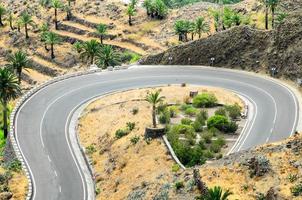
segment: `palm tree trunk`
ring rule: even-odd
[[[191,33],[191,39],[194,40],[194,33]]]
[[[20,25],[18,23],[17,29],[20,34]]]
[[[55,45],[51,44],[51,58],[54,59],[55,58],[54,51],[54,46]]]
[[[15,30],[14,29],[11,19],[9,22],[11,30]]]
[[[0,26],[4,26],[3,22],[2,21],[2,15],[0,15]]]
[[[94,56],[91,56],[91,65],[95,64],[94,63]]]
[[[44,45],[45,50],[48,52],[49,50],[46,43]]]
[[[201,32],[198,33],[199,39],[201,38]]]
[[[22,68],[18,70],[18,83],[20,84],[21,83],[22,69]]]
[[[268,30],[268,5],[266,5],[265,12],[265,29]]]
[[[274,28],[275,22],[274,24],[275,18],[275,8],[276,7],[272,6],[272,29],[274,29]]]
[[[26,23],[25,25],[25,29],[26,39],[30,38],[29,37],[28,32],[28,28]]]
[[[101,40],[101,44],[103,44],[103,35],[101,35],[100,40]]]
[[[57,9],[55,9],[55,20],[54,18],[55,24],[55,30],[58,30],[58,26],[57,17]]]
[[[129,26],[132,26],[132,19],[130,14],[129,16],[129,18],[128,23],[129,21]]]
[[[7,138],[8,134],[8,126],[7,111],[7,104],[4,100],[3,107],[3,127],[4,137]]]
[[[156,122],[156,109],[155,104],[154,106],[153,104],[152,113],[153,127],[156,128],[157,127]]]

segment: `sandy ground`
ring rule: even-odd
[[[132,90],[107,96],[95,101],[88,106],[80,120],[79,127],[79,135],[81,143],[85,147],[93,146],[96,150],[91,156],[96,174],[97,180],[97,186],[100,190],[100,194],[97,198],[98,200],[107,199],[125,199],[132,190],[146,183],[148,184],[147,197],[151,198],[163,183],[174,181],[171,169],[174,163],[164,144],[160,139],[154,140],[148,145],[143,139],[144,131],[145,127],[151,125],[151,106],[146,102],[141,100],[145,98],[147,92],[155,89],[153,88],[148,89]],[[158,88],[162,90],[162,95],[166,97],[166,102],[183,102],[184,97],[188,95],[190,91],[211,92],[215,93],[220,103],[229,104],[239,103],[241,106],[243,104],[240,98],[234,94],[218,88],[209,88],[194,86],[181,87],[179,86],[167,86]],[[115,131],[121,128],[126,128],[126,122],[136,122],[136,128],[128,135],[118,140],[114,140]],[[130,139],[134,136],[140,136],[140,141],[135,145],[131,144]],[[131,114],[134,107],[140,111],[135,115]]]

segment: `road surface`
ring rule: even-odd
[[[15,124],[16,139],[32,174],[33,184],[33,200],[80,200],[87,199],[87,187],[70,144],[68,133],[68,117],[74,108],[96,96],[112,92],[135,88],[168,84],[185,83],[221,87],[234,91],[248,98],[254,105],[254,115],[247,125],[244,135],[232,151],[238,151],[269,142],[277,141],[288,137],[295,131],[298,115],[298,107],[296,99],[292,92],[287,88],[267,79],[262,78],[246,73],[214,68],[170,66],[163,66],[159,67],[135,68],[126,70],[98,73],[72,78],[52,84],[41,90],[25,102],[19,110],[16,117]]]

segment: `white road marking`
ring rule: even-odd
[[[58,176],[56,170],[54,170],[54,173],[56,177]]]
[[[50,163],[51,161],[51,160],[49,155],[47,155],[47,157],[49,161]]]
[[[62,187],[60,185],[59,187],[59,191],[61,194],[62,190]]]

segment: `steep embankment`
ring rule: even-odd
[[[302,59],[301,55],[302,47],[302,17],[300,12],[294,12],[281,24],[279,24],[276,30],[266,31],[254,29],[246,26],[235,27],[226,31],[221,32],[206,38],[177,46],[159,54],[146,57],[140,61],[141,64],[162,64],[205,65],[211,65],[211,58],[215,58],[214,65],[219,67],[238,68],[246,69],[256,71],[267,71],[272,67],[277,67],[279,74],[287,78],[294,79],[302,76]]]

